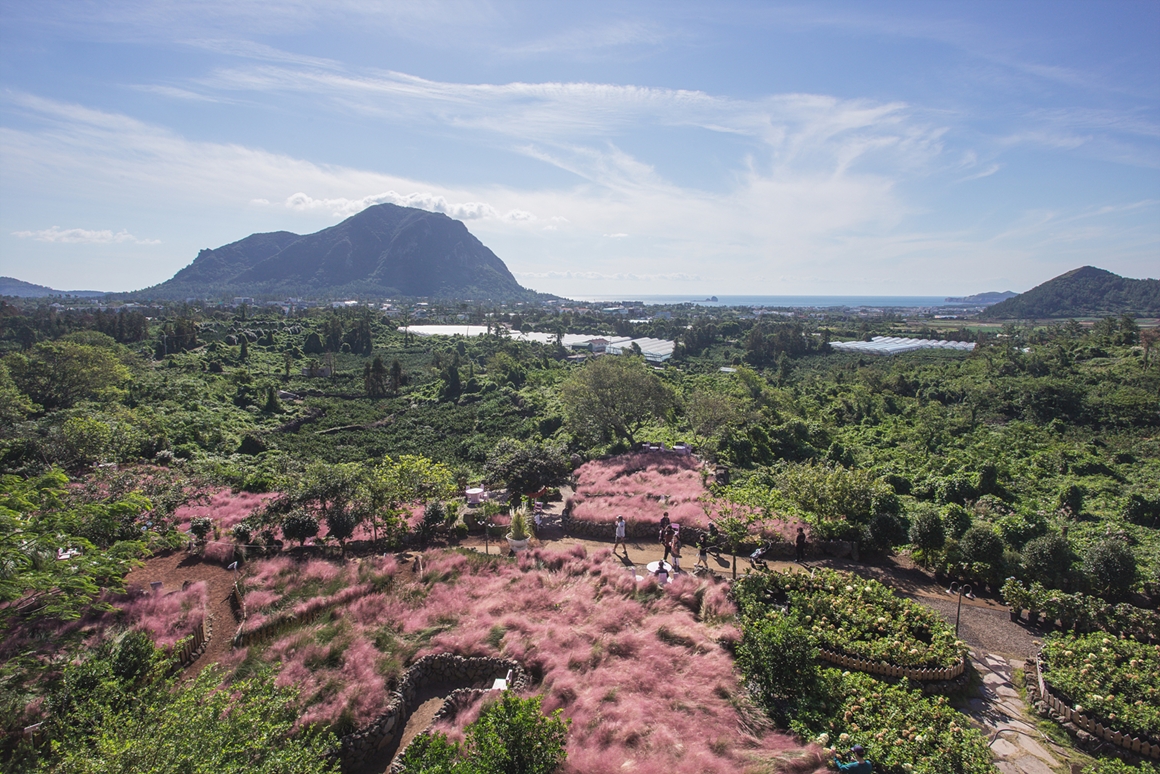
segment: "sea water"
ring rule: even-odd
[[[748,307],[795,308],[873,307],[912,308],[954,305],[944,297],[912,296],[839,296],[807,295],[730,295],[716,296],[716,301],[710,300],[711,296],[684,295],[587,295],[575,297],[577,301],[605,303],[625,301],[640,302],[647,305],[662,305],[692,303],[699,305],[729,307],[735,306]]]

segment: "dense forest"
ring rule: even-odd
[[[0,634],[41,621],[78,621],[105,609],[135,561],[205,536],[210,523],[176,528],[176,509],[221,488],[268,497],[268,505],[231,530],[239,547],[283,538],[301,543],[325,529],[345,550],[361,526],[373,527],[375,544],[399,545],[431,526],[411,519],[406,504],[445,497],[480,482],[527,492],[561,483],[582,462],[627,452],[639,443],[687,443],[720,472],[712,496],[744,508],[756,520],[805,522],[813,539],[855,540],[867,556],[901,553],[945,577],[970,580],[997,593],[1007,579],[1148,606],[1160,591],[1160,377],[1155,332],[1128,316],[1044,325],[953,325],[844,311],[755,315],[749,310],[677,306],[643,324],[595,311],[457,304],[424,309],[424,318],[496,323],[493,335],[421,338],[405,329],[416,309],[390,316],[377,310],[207,308],[184,305],[128,310],[65,310],[28,303],[0,306],[0,520]],[[214,695],[212,676],[176,688],[150,647],[122,634],[101,643],[73,641],[75,661],[44,658],[33,642],[24,652],[5,651],[0,681],[6,759],[29,770],[72,770],[113,722],[146,706],[164,720]],[[585,357],[561,347],[512,341],[507,329],[667,337],[679,342],[673,358],[659,367],[632,355]],[[874,335],[907,335],[975,341],[973,353],[929,349],[887,358],[830,351],[829,343]],[[293,739],[302,761],[334,742],[323,735],[290,734],[293,717],[272,712],[262,726],[271,739]],[[286,706],[294,693],[257,668],[239,690],[254,705]],[[19,734],[42,705],[55,711],[43,736]],[[145,684],[154,701],[126,698]]]

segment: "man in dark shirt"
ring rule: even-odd
[[[860,745],[856,745],[850,749],[850,754],[854,756],[856,760],[843,763],[839,758],[835,757],[835,762],[839,771],[846,772],[853,774],[872,774],[873,769],[871,763],[864,758],[864,748]]]

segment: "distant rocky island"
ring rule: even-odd
[[[23,298],[37,298],[59,296],[66,296],[76,298],[92,298],[105,296],[106,292],[100,291],[76,290],[71,291],[59,290],[9,277],[0,277],[0,296],[5,296]]]
[[[980,313],[980,317],[991,319],[1040,319],[1086,317],[1126,314],[1141,316],[1160,316],[1160,280],[1126,278],[1096,267],[1084,266],[1056,277],[1026,292],[1007,299],[989,307]]]
[[[336,225],[306,236],[283,231],[256,234],[218,248],[202,250],[191,264],[176,273],[172,279],[131,295],[152,299],[219,298],[230,296],[324,298],[355,297],[423,297],[457,299],[532,300],[539,295],[519,285],[502,260],[470,233],[464,224],[443,214],[382,203],[366,209]]]
[[[990,291],[963,297],[949,297],[945,298],[946,303],[972,305],[990,305],[995,304],[1017,295],[1014,291]]]

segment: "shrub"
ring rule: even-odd
[[[747,622],[743,629],[743,638],[737,652],[738,664],[749,683],[757,701],[776,721],[784,725],[795,713],[798,703],[805,699],[813,689],[818,676],[817,653],[810,633],[792,616],[772,614]]]
[[[1127,544],[1121,540],[1109,539],[1100,542],[1089,548],[1084,554],[1082,569],[1091,584],[1093,591],[1101,596],[1113,599],[1122,597],[1128,592],[1135,581],[1137,568],[1136,558]]]
[[[1072,562],[1072,553],[1068,541],[1059,534],[1048,534],[1030,541],[1024,547],[1022,558],[1025,576],[1031,581],[1037,581],[1050,588],[1057,588],[1061,587],[1070,570]]]
[[[945,532],[943,523],[936,512],[928,507],[921,510],[912,520],[909,533],[909,538],[913,547],[922,553],[922,557],[928,557],[942,548],[945,542]]]
[[[912,601],[898,597],[891,589],[876,581],[837,571],[818,570],[811,576],[788,573],[774,573],[746,576],[735,587],[735,593],[747,620],[755,620],[767,614],[771,602],[784,600],[818,645],[864,659],[889,662],[902,666],[939,668],[953,666],[963,654],[963,644],[956,640],[952,629],[938,614]]]
[[[983,735],[970,727],[967,719],[951,706],[944,697],[926,698],[905,681],[898,685],[887,684],[861,673],[827,669],[821,673],[815,707],[792,722],[792,728],[803,737],[814,738],[823,746],[848,748],[854,744],[862,744],[876,771],[907,772],[914,774],[991,774],[995,771],[991,752]]]
[[[319,532],[319,523],[313,515],[301,509],[295,509],[286,515],[282,522],[281,527],[283,535],[287,540],[297,540],[300,546],[304,544],[305,540],[316,536]]]
[[[190,523],[190,533],[193,534],[198,542],[204,542],[213,528],[213,523],[211,519],[207,517],[194,517]]]
[[[1047,527],[1046,521],[1040,514],[1010,514],[1000,518],[996,524],[1003,541],[1009,546],[1016,550],[1020,550],[1028,541],[1042,536],[1046,533]]]
[[[943,508],[941,515],[945,530],[948,535],[959,540],[971,526],[973,521],[970,511],[958,504],[950,504]]]
[[[1073,705],[1118,730],[1160,738],[1160,648],[1127,639],[1122,639],[1103,633],[1084,635],[1054,634],[1049,637],[1043,650],[1044,679],[1069,699]]]
[[[1073,516],[1078,516],[1082,511],[1086,495],[1086,491],[1082,485],[1072,483],[1065,485],[1061,488],[1057,496],[1057,508],[1066,512]]]
[[[974,525],[964,534],[959,544],[959,549],[964,563],[983,565],[989,568],[997,568],[1002,564],[1004,549],[1003,542],[997,534],[990,528],[982,525]]]

